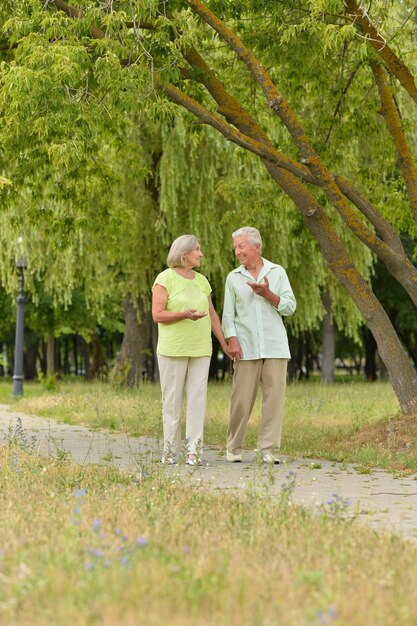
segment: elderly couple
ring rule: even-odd
[[[287,361],[290,357],[287,335],[281,316],[291,315],[295,311],[296,303],[285,269],[261,257],[262,241],[258,229],[244,226],[232,234],[234,251],[241,264],[227,276],[222,325],[212,303],[210,285],[206,278],[192,269],[199,266],[203,255],[197,237],[185,234],[173,242],[167,258],[168,268],[157,276],[153,286],[152,315],[159,328],[157,355],[161,381],[164,445],[161,463],[176,464],[181,450],[181,430],[180,426],[184,387],[186,392],[186,417],[187,465],[198,465],[202,464],[203,436],[209,365],[212,351],[211,332],[217,337],[223,350],[234,362],[234,368],[227,441],[226,457],[229,462],[240,462],[242,458],[242,445],[246,428],[260,385],[262,390],[262,412],[259,430],[258,446],[262,462],[279,464],[276,454],[280,446],[282,420],[286,382]]]

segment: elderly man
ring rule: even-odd
[[[229,353],[234,360],[233,386],[230,409],[227,446],[227,461],[239,463],[242,459],[241,449],[247,424],[256,398],[259,385],[262,389],[262,412],[258,438],[258,446],[262,462],[279,464],[276,454],[280,447],[286,381],[287,363],[290,357],[287,335],[281,316],[291,315],[296,310],[296,302],[285,270],[279,265],[272,263],[261,256],[262,242],[259,230],[251,227],[243,227],[233,233],[234,252],[241,265],[227,275],[222,325],[225,337],[228,341]]]

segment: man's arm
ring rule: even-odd
[[[282,267],[281,270],[280,284],[279,288],[280,300],[279,304],[277,308],[280,315],[287,316],[291,315],[295,312],[296,308],[296,300],[293,292],[287,275],[284,269]]]
[[[240,360],[243,356],[242,350],[239,342],[237,336],[235,321],[236,312],[235,307],[235,295],[232,287],[230,278],[228,277],[226,281],[224,303],[222,320],[222,324],[224,335],[228,342],[228,351],[230,358]]]

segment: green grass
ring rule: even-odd
[[[415,626],[415,589],[417,585],[417,547],[392,536],[381,536],[345,516],[346,507],[340,502],[320,514],[295,507],[284,492],[275,500],[265,491],[255,494],[251,491],[238,495],[209,493],[159,466],[142,468],[129,474],[102,467],[76,467],[63,460],[44,459],[22,450],[15,441],[0,447],[0,621],[3,626],[142,626],[231,626],[319,626],[323,624],[366,626],[373,624],[388,626]]]
[[[405,450],[386,447],[371,438],[364,441],[358,436],[362,431],[372,425],[385,423],[399,412],[398,403],[389,383],[339,382],[332,385],[322,385],[317,382],[289,384],[287,392],[282,443],[282,453],[295,457],[324,458],[340,462],[353,462],[363,466],[417,470],[417,451],[413,445]],[[63,382],[56,391],[46,391],[41,385],[34,383],[25,384],[25,397],[17,401],[11,400],[11,384],[3,382],[0,386],[0,402],[8,403],[18,410],[53,418],[64,422],[125,431],[131,434],[162,438],[160,390],[158,385],[148,383],[135,390],[114,388],[107,384],[97,383]],[[205,427],[205,444],[223,448],[226,440],[228,408],[230,395],[230,383],[209,383],[207,413]],[[248,429],[245,442],[246,448],[256,448],[257,428],[260,412],[259,396]]]

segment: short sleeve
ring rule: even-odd
[[[200,274],[198,274],[199,279],[199,283],[203,292],[204,293],[208,296],[212,293],[212,289],[210,284],[206,277]]]
[[[152,291],[153,291],[155,286],[159,285],[163,287],[169,292],[171,284],[171,276],[169,271],[166,270],[162,272],[156,277],[152,287]]]

